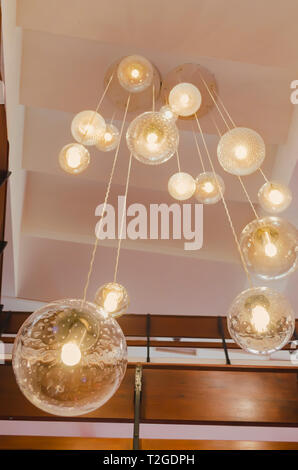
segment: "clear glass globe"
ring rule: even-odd
[[[72,121],[71,126],[71,132],[75,140],[80,143],[89,146],[95,145],[98,140],[104,133],[106,129],[106,124],[104,118],[100,114],[96,112],[91,110],[86,110],[88,111],[83,111],[77,114]]]
[[[243,349],[251,353],[260,354],[270,354],[284,347],[292,337],[295,326],[295,318],[294,313],[287,299],[280,293],[266,287],[257,287],[248,289],[239,294],[233,302],[229,310],[227,317],[227,324],[231,336],[238,345]]]
[[[94,302],[99,306],[112,317],[118,317],[126,313],[127,309],[129,305],[129,297],[127,292],[125,288],[121,285],[114,282],[104,284],[98,289],[95,296]]]
[[[179,134],[175,123],[166,119],[158,112],[145,112],[134,119],[129,126],[127,132],[126,137],[128,148],[135,158],[143,163],[153,165],[160,164],[168,160],[173,156],[177,149],[179,141]]]
[[[171,176],[168,182],[168,189],[169,193],[174,199],[181,200],[186,200],[192,197],[196,189],[196,184],[194,178],[190,174],[182,172],[178,172]]]
[[[183,116],[190,116],[197,112],[201,105],[202,99],[201,93],[197,87],[190,83],[180,83],[173,87],[169,95],[169,104],[172,111],[178,115]]]
[[[120,137],[120,135],[119,131],[116,126],[112,125],[113,124],[108,124],[104,133],[97,141],[96,144],[97,149],[101,151],[106,152],[114,150],[118,145]]]
[[[122,87],[128,91],[132,93],[136,93],[141,92],[148,88],[152,84],[153,78],[153,68],[151,63],[145,58],[141,56],[137,55],[132,55],[126,57],[122,59],[117,69],[117,73],[118,79]]]
[[[254,220],[245,227],[240,236],[240,245],[248,267],[253,273],[264,279],[276,279],[284,277],[292,272],[296,269],[297,265],[298,244],[297,229],[290,223],[276,216],[267,216],[262,218]]]
[[[223,194],[225,190],[224,180],[218,174],[214,175],[213,172],[205,172],[198,175],[196,179],[196,187],[195,196],[198,202],[205,204],[214,204],[218,202],[221,198],[221,194]]]
[[[172,122],[176,122],[177,118],[178,120],[178,115],[172,111],[171,107],[167,105],[164,105],[164,106],[160,108],[160,114],[166,119]]]
[[[226,172],[236,175],[247,175],[252,173],[260,167],[265,157],[265,145],[261,136],[256,132],[248,128],[238,127],[227,132],[220,138],[217,149],[217,154],[219,162]]]
[[[67,145],[63,147],[59,155],[59,163],[62,169],[67,172],[71,174],[78,174],[84,171],[88,166],[90,162],[90,156],[89,151],[82,145],[77,143],[73,143]]]
[[[118,388],[125,374],[127,361],[127,350],[125,338],[119,324],[95,304],[81,300],[72,300],[68,299],[54,302],[44,306],[29,316],[20,329],[14,343],[12,364],[17,382],[25,397],[34,405],[44,411],[58,416],[76,416],[88,413],[100,407],[112,397]]]
[[[292,200],[292,194],[289,188],[283,184],[276,182],[267,182],[259,189],[258,196],[259,202],[262,208],[266,211],[273,214],[282,212],[288,208]]]

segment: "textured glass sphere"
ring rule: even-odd
[[[205,204],[213,204],[218,202],[221,198],[221,194],[223,194],[225,190],[224,180],[218,175],[214,176],[213,172],[205,172],[198,175],[196,179],[196,187],[195,196],[198,202]]]
[[[95,304],[81,300],[66,300],[54,301],[31,314],[21,327],[15,340],[12,360],[14,373],[18,384],[25,397],[34,405],[44,411],[55,415],[66,416],[75,416],[88,413],[100,407],[113,396],[120,384],[125,374],[127,361],[127,350],[125,338],[119,324]]]
[[[168,182],[168,189],[169,193],[174,199],[181,200],[186,200],[192,197],[196,189],[196,185],[194,179],[190,174],[182,172],[178,172],[171,176]]]
[[[71,132],[75,140],[80,143],[88,146],[95,145],[98,140],[104,133],[106,129],[106,124],[104,118],[97,112],[90,110],[79,112],[76,116],[75,116],[71,124]]]
[[[126,313],[127,309],[129,305],[129,297],[127,292],[125,288],[121,285],[114,282],[104,284],[98,289],[95,296],[94,302],[99,306],[106,312],[113,317],[118,317]]]
[[[97,141],[96,144],[97,149],[101,151],[106,152],[114,150],[118,145],[120,137],[120,135],[119,131],[114,125],[110,124],[108,124],[105,131]]]
[[[288,343],[292,336],[294,331],[295,323],[294,313],[287,299],[280,293],[266,287],[257,287],[248,289],[239,294],[233,302],[229,310],[227,317],[228,328],[231,336],[238,345],[245,350],[251,353],[260,354],[269,354],[280,349]]]
[[[127,132],[126,137],[128,148],[135,158],[143,163],[153,165],[162,163],[170,159],[176,151],[179,143],[179,133],[176,124],[166,119],[158,112],[145,112],[133,120],[129,126]]]
[[[297,229],[290,223],[276,216],[268,216],[254,220],[245,227],[241,234],[240,241],[241,248],[248,267],[253,272],[257,275],[265,279],[276,279],[284,277],[295,270],[297,266],[298,242]]]
[[[267,182],[259,189],[258,196],[259,202],[262,208],[266,211],[273,214],[282,212],[288,208],[292,200],[292,195],[290,189],[286,186],[280,183],[276,182]]]
[[[227,132],[220,138],[217,149],[218,160],[225,171],[235,175],[247,175],[252,173],[260,167],[265,157],[265,145],[261,136],[256,132],[248,128],[238,127]]]
[[[59,155],[59,163],[62,169],[67,172],[73,174],[78,174],[84,171],[88,166],[90,162],[90,156],[89,151],[82,145],[77,143],[73,143],[67,145],[63,147]]]
[[[180,83],[173,87],[169,95],[169,104],[173,112],[181,116],[190,116],[197,112],[201,105],[202,99],[200,91],[197,87],[190,83]]]
[[[118,67],[117,72],[118,79],[122,87],[128,91],[132,93],[140,92],[144,90],[150,86],[153,80],[153,68],[151,63],[145,58],[141,56],[135,55],[131,55],[123,58]]]
[[[178,115],[172,111],[171,107],[167,105],[161,107],[159,112],[164,118],[172,122],[176,122],[177,118],[178,120]]]

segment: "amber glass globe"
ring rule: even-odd
[[[94,302],[106,312],[113,317],[118,317],[126,313],[127,309],[129,305],[129,298],[128,294],[126,290],[123,286],[119,284],[114,282],[110,282],[105,284],[98,289],[95,296]]]
[[[292,200],[292,195],[290,189],[286,186],[280,183],[271,181],[273,182],[267,182],[259,189],[258,196],[259,202],[262,208],[266,211],[273,214],[280,213],[288,208]]]
[[[82,145],[77,143],[73,143],[67,145],[63,147],[59,155],[59,163],[62,169],[68,173],[73,174],[78,174],[83,172],[88,166],[90,162],[90,156],[89,151]]]
[[[192,197],[196,189],[196,185],[195,181],[191,175],[187,173],[182,172],[178,172],[171,176],[168,182],[168,189],[169,193],[174,199],[182,201],[182,200],[186,200]]]
[[[88,413],[100,407],[114,395],[124,376],[127,362],[127,351],[125,338],[119,324],[95,304],[81,300],[71,300],[67,299],[54,302],[42,307],[31,315],[21,327],[15,340],[13,352],[13,368],[18,385],[25,396],[32,404],[44,411],[55,415],[66,416],[75,416]]]
[[[118,145],[120,137],[120,135],[119,131],[116,126],[112,125],[113,124],[108,124],[104,133],[98,140],[96,144],[97,149],[104,152],[108,152],[114,150]]]
[[[106,129],[106,124],[104,118],[100,114],[96,112],[91,110],[86,110],[88,111],[83,111],[77,114],[74,118],[71,125],[71,131],[73,136],[76,141],[80,143],[88,146],[95,145],[98,140],[104,133]]]
[[[266,279],[276,279],[284,277],[294,271],[297,266],[298,243],[297,230],[292,224],[276,216],[268,216],[254,220],[245,227],[241,234],[240,241],[241,248],[248,267],[251,271],[260,277]]]
[[[237,296],[230,308],[227,317],[228,328],[231,336],[238,345],[245,350],[251,353],[260,354],[270,354],[286,345],[291,338],[293,334],[295,326],[295,318],[294,313],[287,299],[280,293],[266,287],[259,287],[246,290]]]
[[[173,156],[177,149],[179,141],[179,134],[175,123],[166,119],[158,112],[145,112],[133,120],[129,126],[127,132],[126,137],[128,148],[135,158],[143,163],[153,165],[160,164],[168,160]]]
[[[123,58],[118,67],[117,72],[118,79],[122,87],[128,91],[132,93],[137,93],[143,91],[151,85],[153,80],[153,68],[151,63],[145,58],[141,56],[137,55],[131,55]]]
[[[198,175],[196,179],[196,187],[195,196],[198,202],[205,204],[215,204],[221,199],[221,195],[225,192],[225,187],[223,179],[218,175],[214,175],[213,172],[205,172]]]
[[[169,105],[173,112],[181,116],[190,116],[197,112],[201,105],[202,99],[201,94],[197,87],[190,83],[180,83],[173,87],[169,95]]]
[[[217,149],[217,154],[219,162],[226,172],[236,175],[247,175],[252,173],[260,167],[265,157],[265,145],[261,136],[256,132],[248,128],[238,127],[227,132],[220,138]]]

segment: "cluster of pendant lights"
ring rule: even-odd
[[[92,303],[85,300],[64,300],[51,303],[34,312],[24,323],[16,337],[13,354],[13,365],[16,378],[22,392],[34,405],[49,413],[65,416],[73,416],[87,413],[101,406],[115,393],[125,374],[127,359],[126,341],[120,327],[115,319],[127,311],[129,299],[126,289],[116,282],[109,282],[99,288]],[[286,209],[292,200],[290,190],[279,182],[267,182],[260,189],[258,196],[261,207],[271,215],[254,220],[245,227],[240,236],[241,251],[248,269],[255,275],[268,280],[281,278],[295,270],[297,263],[297,229],[276,215]],[[251,287],[238,295],[232,304],[227,316],[230,334],[242,349],[253,353],[268,354],[281,348],[290,340],[294,329],[294,313],[286,298],[279,293],[266,287]],[[135,118],[127,129],[126,140],[129,150],[136,159],[145,164],[157,165],[165,162],[174,156],[178,149],[179,134],[176,122],[179,116],[192,116],[200,109],[202,98],[199,89],[191,83],[179,83],[170,91],[167,104],[158,111],[145,112]],[[87,168],[90,161],[89,146],[94,146],[100,151],[107,152],[117,149],[121,132],[111,123],[107,124],[105,120],[97,111],[87,110],[76,115],[71,124],[71,132],[75,142],[67,145],[60,151],[59,160],[62,170],[72,174],[79,174]],[[224,134],[219,141],[217,151],[218,160],[225,171],[236,176],[248,175],[259,169],[265,157],[265,145],[260,135],[252,129],[236,127]],[[190,174],[180,171],[169,177],[168,190],[173,199],[181,201],[194,197],[202,204],[214,204],[222,199],[225,189],[224,180],[213,171],[200,173],[195,180]],[[152,85],[154,73],[151,63],[145,58],[138,56],[128,56],[121,61],[117,69],[117,78],[124,89],[131,93],[139,93]]]

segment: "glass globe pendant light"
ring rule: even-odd
[[[44,411],[55,415],[66,416],[76,416],[90,412],[102,406],[115,392],[119,386],[125,374],[127,361],[127,350],[125,338],[121,329],[117,322],[102,309],[92,303],[81,300],[66,299],[54,302],[44,306],[29,316],[20,329],[14,343],[12,364],[17,383],[25,396],[32,404]]]
[[[108,152],[114,150],[117,146],[120,138],[120,134],[119,131],[116,126],[112,125],[113,124],[108,124],[104,133],[100,136],[95,145],[97,149],[104,152]]]
[[[241,248],[248,267],[251,271],[260,277],[266,279],[276,279],[284,277],[294,271],[297,266],[298,242],[297,229],[290,223],[276,216],[268,216],[254,220],[245,227],[241,234],[240,241]]]
[[[228,328],[231,336],[238,345],[245,350],[251,353],[260,354],[270,354],[286,345],[291,338],[293,334],[295,326],[295,318],[294,313],[287,299],[280,293],[266,287],[249,288],[238,295],[230,307],[227,317]]]
[[[201,105],[202,99],[201,94],[197,87],[190,83],[180,83],[173,87],[169,94],[169,105],[172,111],[178,115],[186,117],[192,115],[197,112]]]
[[[260,167],[265,157],[265,145],[261,136],[256,132],[248,128],[240,127],[236,127],[222,135],[219,141],[217,149],[217,154],[219,162],[226,172],[236,175],[247,175],[252,173]]]
[[[126,137],[128,148],[135,158],[143,163],[153,165],[160,164],[170,159],[174,154],[177,149],[179,141],[179,135],[178,130],[174,122],[168,120],[159,112],[145,112],[134,119],[129,126],[127,132]]]
[[[141,56],[137,55],[132,55],[124,58],[122,60],[118,66],[117,71],[118,80],[123,88],[132,93],[136,93],[141,92],[148,88],[152,84],[153,78],[153,68],[151,63],[145,58]]]
[[[171,176],[168,182],[168,189],[169,193],[174,199],[181,200],[186,200],[192,197],[196,189],[196,185],[195,181],[191,175],[187,173],[182,172],[178,172]]]
[[[280,213],[288,208],[292,200],[292,195],[290,189],[286,186],[280,183],[276,182],[267,182],[259,189],[258,196],[259,202],[262,208],[266,211],[273,214]]]
[[[84,171],[88,166],[90,162],[90,156],[89,151],[82,145],[77,143],[73,143],[67,145],[63,147],[59,155],[59,163],[62,169],[67,172],[71,174],[78,174]]]
[[[106,124],[104,118],[100,114],[96,112],[91,110],[86,110],[88,111],[83,111],[77,114],[72,121],[71,126],[71,132],[75,140],[80,143],[89,146],[95,145],[98,140],[105,132],[106,128]]]
[[[160,108],[160,114],[166,119],[170,121],[174,122],[178,119],[178,115],[175,113],[173,111],[169,105],[164,105],[164,106]]]
[[[95,296],[94,302],[107,313],[113,317],[118,317],[126,313],[127,309],[129,305],[129,298],[128,294],[126,290],[122,285],[115,282],[111,282],[105,284],[98,289]]]
[[[225,190],[224,180],[218,175],[214,175],[213,172],[203,172],[197,176],[196,180],[196,184],[195,197],[198,202],[205,204],[214,204],[218,202],[221,198],[221,194],[223,194]]]

